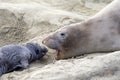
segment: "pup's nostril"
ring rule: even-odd
[[[43,50],[43,53],[47,53],[48,51],[47,47],[46,49],[45,47]]]

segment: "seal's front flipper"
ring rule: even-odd
[[[16,65],[13,69],[13,71],[22,71],[24,69],[22,65],[20,64],[18,65]]]
[[[20,71],[29,67],[29,65],[28,60],[21,60],[19,64],[14,67],[12,71]]]
[[[0,68],[0,78],[3,74],[3,70],[4,69]]]
[[[29,64],[28,60],[21,60],[21,62],[22,68],[26,69],[29,68]]]

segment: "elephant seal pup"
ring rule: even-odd
[[[59,29],[52,34],[51,34],[42,41],[42,43],[46,45],[48,47],[57,51],[56,58],[57,59],[63,59],[71,57],[78,56],[82,54],[90,53],[101,52],[108,52],[113,51],[120,50],[120,11],[120,0],[114,0],[114,1],[109,4],[109,5],[99,12],[94,16],[80,23],[70,24],[72,25],[65,26]]]
[[[0,76],[5,73],[7,73],[13,71],[18,68],[22,68],[23,69],[28,68],[30,62],[31,63],[33,61],[37,60],[43,57],[46,53],[48,51],[47,48],[43,47],[45,46],[40,46],[39,44],[35,43],[28,43],[24,45],[12,45],[14,44],[4,46],[0,48]]]

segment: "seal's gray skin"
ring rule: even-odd
[[[103,52],[108,52],[113,51],[120,50],[120,0],[113,0],[113,2],[109,4],[109,5],[99,12],[94,16],[82,22],[69,25],[67,25],[59,29],[52,34],[47,37],[43,40],[43,44],[44,44],[50,48],[53,49],[57,50],[57,54],[56,59],[62,59],[71,57],[78,56],[82,54],[90,53]]]
[[[46,54],[47,50],[48,49],[43,46],[41,46],[36,43],[28,43],[24,45],[12,45],[14,44],[4,46],[0,48],[0,76],[5,73],[7,73],[13,71],[18,68],[20,68],[24,69],[29,67],[29,63],[31,63],[33,61],[37,60],[41,58]]]

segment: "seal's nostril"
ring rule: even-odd
[[[43,39],[42,43],[45,44],[45,41]]]

